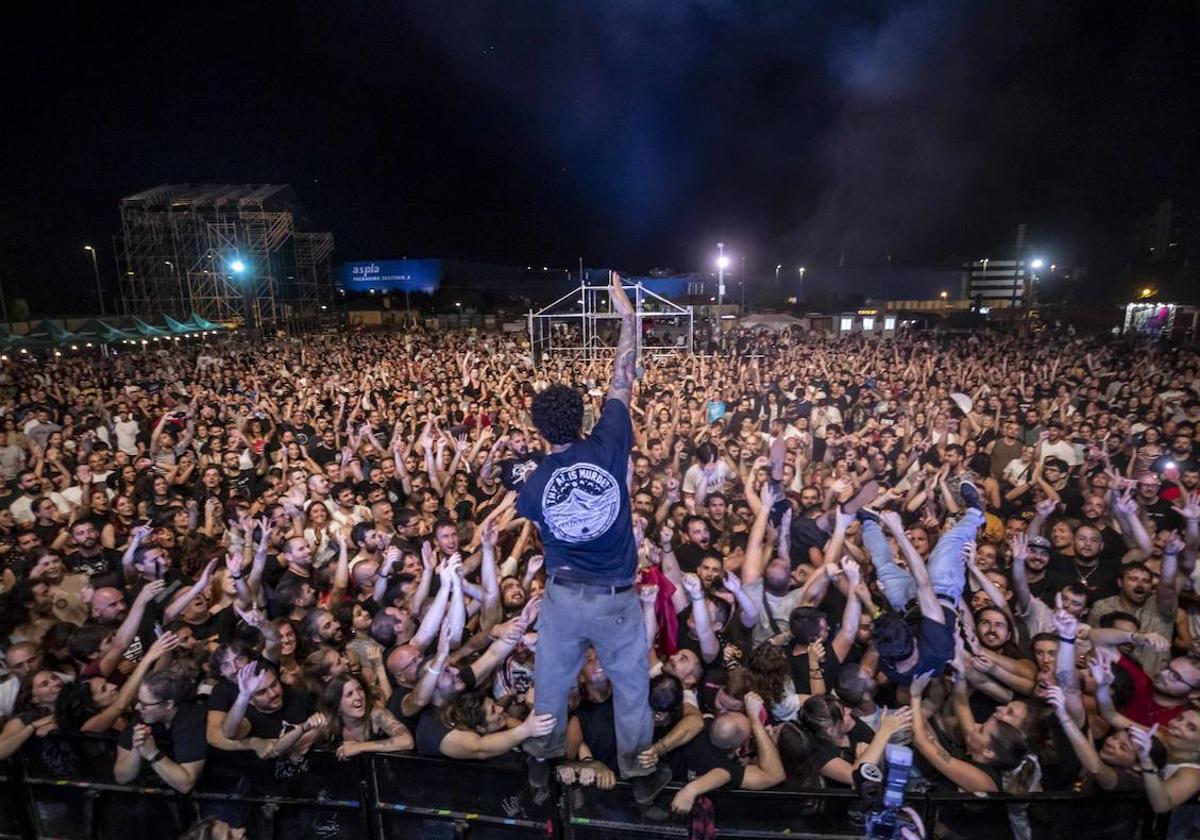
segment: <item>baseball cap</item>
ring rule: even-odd
[[[1051,549],[1051,543],[1047,538],[1040,536],[1036,536],[1028,539],[1027,543],[1027,547],[1031,549],[1038,549],[1048,551]]]

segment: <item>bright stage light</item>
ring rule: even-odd
[[[230,269],[235,273],[239,274],[245,271],[246,267],[244,262],[239,259],[236,259],[230,263]]]
[[[1031,261],[1031,267],[1036,270],[1042,269],[1045,264],[1043,259],[1038,258]]]

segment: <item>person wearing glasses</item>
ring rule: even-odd
[[[1146,684],[1135,681],[1135,686],[1132,698],[1115,714],[1101,701],[1100,708],[1113,726],[1124,730],[1135,724],[1145,727],[1156,725],[1164,727],[1200,700],[1200,658],[1189,655],[1174,658]],[[1101,685],[1097,697],[1102,700],[1105,686]]]
[[[142,684],[137,694],[135,723],[122,731],[118,741],[117,756],[114,765],[114,776],[117,784],[128,784],[141,777],[155,776],[180,793],[189,793],[195,786],[204,767],[207,754],[206,715],[202,705],[185,701],[192,691],[191,680],[168,669],[152,673]]]

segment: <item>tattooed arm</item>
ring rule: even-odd
[[[626,294],[619,274],[614,271],[611,275],[610,295],[614,309],[618,312],[621,318],[621,324],[614,362],[613,377],[606,397],[620,401],[628,407],[631,401],[632,387],[635,374],[637,339],[634,308]]]

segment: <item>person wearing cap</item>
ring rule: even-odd
[[[1051,546],[1049,539],[1039,535],[1025,538],[1025,561],[1023,565],[1025,572],[1025,582],[1032,596],[1040,600],[1048,607],[1053,607],[1055,603],[1055,596],[1069,580],[1060,574],[1050,570]],[[1010,550],[1014,550],[1013,545],[1014,541],[1010,541]]]

